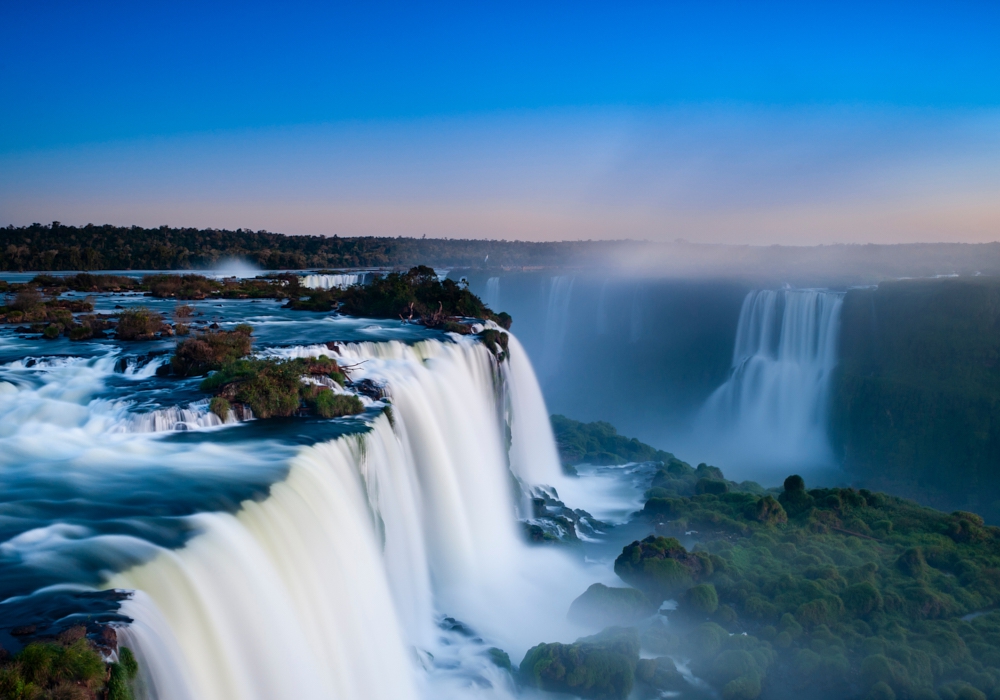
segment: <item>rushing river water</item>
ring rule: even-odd
[[[509,361],[499,364],[479,341],[410,325],[285,310],[275,301],[194,301],[195,320],[228,329],[245,322],[254,326],[254,352],[261,356],[308,357],[337,353],[355,381],[367,379],[386,387],[386,400],[365,399],[365,413],[342,419],[221,420],[210,412],[197,380],[158,376],[156,369],[169,358],[175,339],[146,342],[44,340],[9,326],[0,331],[0,625],[4,646],[17,649],[10,628],[28,623],[56,629],[78,620],[112,621],[140,661],[142,691],[153,698],[388,698],[507,697],[517,693],[509,675],[490,660],[489,648],[502,648],[516,665],[529,647],[543,641],[569,641],[592,631],[567,622],[568,605],[594,582],[614,583],[611,562],[635,528],[628,516],[641,506],[643,481],[633,467],[584,470],[576,480],[562,474],[542,395],[526,350],[512,336]],[[540,486],[554,487],[569,506],[586,507],[609,525],[576,548],[530,546],[518,521],[529,516],[527,495]],[[95,296],[97,313],[142,304],[170,316],[176,303],[129,294]],[[569,295],[571,285],[556,281],[554,290]]]

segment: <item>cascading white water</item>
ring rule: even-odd
[[[711,395],[701,412],[696,427],[710,456],[725,468],[757,467],[780,471],[789,468],[827,467],[834,464],[827,431],[830,380],[837,361],[837,343],[843,294],[814,290],[763,290],[750,292],[744,300],[739,318],[730,379]]]
[[[550,375],[555,373],[558,363],[562,361],[565,340],[569,323],[569,311],[575,276],[556,276],[551,278],[547,292],[547,296],[542,359],[540,365],[540,370],[543,375]]]
[[[344,274],[312,274],[303,276],[300,280],[300,284],[304,287],[311,289],[318,289],[322,290],[335,289],[342,289],[354,285],[362,283],[365,277],[365,273],[346,273]]]
[[[525,483],[561,478],[541,393],[521,346],[511,337],[511,362],[498,368],[488,350],[474,339],[456,337],[455,342],[425,341],[409,346],[399,342],[343,344],[338,359],[355,380],[370,379],[385,386],[391,398],[391,414],[376,418],[369,432],[301,449],[286,480],[274,486],[264,502],[247,502],[237,515],[211,514],[191,518],[202,533],[178,551],[165,550],[151,561],[111,578],[107,585],[142,591],[123,611],[138,620],[129,633],[143,658],[157,656],[157,663],[146,666],[146,685],[161,698],[371,698],[448,697],[452,677],[435,667],[423,672],[417,659],[454,654],[453,645],[441,646],[437,615],[453,615],[516,657],[532,644],[568,629],[564,614],[570,600],[589,584],[588,574],[558,551],[527,548],[518,537],[511,471]],[[481,651],[462,655],[454,664],[485,678],[497,673]],[[332,352],[324,345],[274,351],[285,356],[313,356]],[[504,420],[510,420],[511,446],[505,444]],[[492,689],[501,696],[504,684],[496,678]]]
[[[500,308],[499,294],[500,294],[500,277],[490,277],[487,281],[483,298],[484,303],[491,309],[496,309]]]

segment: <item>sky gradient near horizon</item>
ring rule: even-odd
[[[262,3],[40,3],[0,7],[0,85],[7,107],[0,114],[0,225],[45,222],[242,227],[292,233],[517,238],[523,239],[626,238],[767,244],[1000,240],[1000,6],[996,3],[433,3],[291,4],[280,8]]]

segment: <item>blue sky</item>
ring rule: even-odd
[[[915,240],[992,240],[1000,237],[1000,3],[528,3],[380,4],[64,3],[4,3],[0,21],[0,224],[50,220],[265,228],[292,233],[439,235],[544,239],[621,237],[764,243]]]

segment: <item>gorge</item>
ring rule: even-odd
[[[133,653],[139,670],[129,692],[144,698],[401,697],[407,698],[530,697],[543,690],[611,700],[679,692],[683,697],[774,698],[808,685],[824,697],[861,697],[881,682],[904,698],[930,687],[944,699],[957,678],[985,691],[996,686],[985,651],[962,662],[978,669],[974,678],[954,659],[909,686],[896,669],[851,681],[865,668],[923,650],[915,620],[936,621],[935,634],[953,634],[960,617],[987,610],[1000,595],[990,582],[995,532],[973,513],[947,515],[843,483],[877,477],[889,492],[907,475],[887,469],[873,477],[841,461],[845,445],[859,455],[858,427],[843,424],[865,392],[896,390],[930,350],[899,351],[900,337],[964,338],[970,385],[990,377],[992,283],[943,281],[887,284],[867,289],[748,289],[737,282],[594,280],[572,273],[536,276],[538,296],[500,276],[485,277],[483,318],[442,317],[433,293],[465,305],[461,284],[419,267],[360,293],[334,274],[302,285],[303,295],[375,309],[374,297],[411,284],[421,305],[414,319],[353,317],[282,298],[252,298],[250,283],[157,282],[159,293],[73,291],[46,285],[67,304],[92,305],[75,318],[151,313],[164,323],[143,340],[54,334],[8,323],[0,334],[0,468],[5,477],[0,555],[0,641],[10,653],[82,634],[113,664]],[[304,386],[352,397],[361,413],[326,419],[306,402],[287,415],[213,407],[203,388],[212,384],[170,362],[182,332],[200,342],[251,332],[253,361],[302,368]],[[609,423],[575,424],[595,411],[654,445],[619,435]],[[510,322],[490,309],[519,307],[512,333],[489,318]],[[906,624],[910,641],[892,652],[892,625]],[[679,429],[650,440],[640,419]],[[983,616],[974,637],[989,647],[993,616]],[[636,570],[621,563],[632,556],[667,563]],[[945,538],[936,548],[914,549],[926,537]],[[822,646],[825,667],[808,665]],[[934,316],[909,314],[912,308],[936,308]]]

